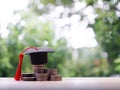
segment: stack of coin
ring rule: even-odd
[[[26,81],[36,81],[36,78],[34,74],[32,74],[22,73],[21,76],[21,80]]]
[[[50,81],[61,81],[62,80],[62,76],[58,75],[50,75]]]
[[[57,69],[48,69],[49,77],[49,81],[61,81],[62,79],[63,78],[59,75],[58,74]]]
[[[34,73],[32,74],[24,74],[24,72],[21,76],[21,80],[26,81],[36,81],[34,80],[41,81],[61,81],[62,80],[62,76],[58,75],[58,73],[57,69],[52,68],[54,69],[46,69],[44,64],[40,64],[42,65],[33,65],[32,64]]]
[[[48,69],[48,73],[51,75],[56,75],[57,73],[57,69]]]
[[[45,65],[43,64],[41,65],[32,65],[33,67],[33,72],[36,73],[44,73]]]
[[[36,80],[39,81],[48,81],[48,75],[50,74],[46,73],[36,73]]]
[[[47,73],[47,69],[46,69],[44,64],[40,64],[42,65],[33,65],[33,70],[36,77],[36,80],[39,81],[48,81],[48,75],[50,74]]]

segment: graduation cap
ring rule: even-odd
[[[24,54],[29,55],[30,56],[31,64],[34,65],[46,64],[48,59],[47,58],[47,53],[50,52],[54,52],[53,49],[46,47],[29,47],[31,48],[27,48],[22,51],[19,55],[19,62],[18,67],[16,71],[16,73],[14,77],[15,80],[20,80],[21,74],[22,61],[24,56]]]

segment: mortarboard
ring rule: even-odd
[[[48,47],[31,47],[24,49],[19,55],[19,62],[18,67],[16,71],[16,73],[14,77],[15,80],[20,80],[21,74],[22,61],[24,56],[24,54],[29,55],[30,56],[31,64],[34,65],[44,64],[47,63],[47,53],[50,52],[54,52],[53,49],[52,49]]]

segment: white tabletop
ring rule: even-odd
[[[118,78],[111,77],[109,78],[103,77],[105,78],[98,78],[100,77],[96,78],[79,77],[77,78],[63,78],[63,80],[61,81],[16,81],[12,78],[0,78],[0,90],[120,90],[120,78],[116,77]]]

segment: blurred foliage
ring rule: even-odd
[[[114,62],[116,66],[115,65],[115,70],[118,75],[120,71],[120,57],[116,59],[115,60]]]
[[[83,77],[89,77],[87,76],[91,77],[96,76],[96,77],[101,76],[109,76],[110,71],[109,70],[109,65],[106,59],[100,57],[102,57],[102,56],[100,52],[97,51],[100,50],[101,52],[100,48],[93,48],[89,49],[85,48],[83,49],[79,49],[74,51],[73,54],[72,58],[70,60],[66,60],[65,62],[66,63],[62,65],[61,68],[62,71],[60,72],[64,75],[63,76],[69,77],[73,76],[72,77],[76,76],[79,77],[85,76]]]
[[[104,0],[104,3],[109,5],[110,9],[109,10],[105,10],[102,8],[94,7],[94,4],[98,1],[96,0],[86,0],[88,6],[92,5],[96,11],[98,15],[97,20],[96,18],[95,24],[90,25],[88,26],[93,27],[99,44],[97,47],[92,48],[88,48],[76,49],[76,50],[69,46],[66,39],[62,37],[62,38],[57,39],[56,40],[54,27],[52,22],[48,21],[44,23],[39,20],[38,17],[43,14],[48,13],[53,9],[49,8],[50,4],[52,4],[55,6],[59,5],[63,5],[66,7],[70,8],[73,4],[75,0],[30,0],[29,4],[27,9],[22,11],[15,11],[14,15],[20,15],[20,20],[19,20],[15,23],[11,22],[8,26],[9,33],[8,37],[4,39],[0,36],[0,65],[0,76],[14,76],[17,67],[18,61],[18,56],[19,54],[24,48],[32,46],[48,46],[54,49],[56,53],[50,53],[48,56],[49,60],[46,66],[49,68],[58,68],[60,74],[64,76],[71,76],[69,77],[76,76],[109,76],[115,72],[110,72],[112,63],[113,65],[113,60],[119,56],[119,48],[120,43],[119,42],[120,36],[119,29],[120,27],[119,18],[115,13],[117,9],[115,5],[119,3],[118,2],[114,3],[111,2],[111,0]],[[29,56],[25,55],[22,68],[22,72],[32,72],[32,67],[29,60]],[[106,58],[106,53],[107,51],[109,63],[110,62],[110,66]],[[120,70],[118,65],[115,69],[118,71]],[[115,64],[119,62],[119,60],[115,60]],[[42,8],[39,6],[43,4]],[[79,1],[83,1],[85,0],[81,0]]]
[[[119,3],[119,1],[117,0],[113,2],[112,0],[102,0],[104,1],[104,5],[102,6],[105,8],[99,8],[97,7],[95,8],[97,13],[98,13],[98,18],[96,20],[94,25],[93,26],[94,30],[96,34],[96,37],[98,41],[99,45],[102,45],[100,46],[104,49],[103,50],[107,52],[108,56],[109,63],[111,67],[110,68],[111,74],[117,73],[116,72],[114,68],[116,68],[114,67],[118,68],[118,66],[116,67],[115,63],[114,65],[114,60],[119,57],[120,53],[119,48],[120,50],[120,29],[119,31],[120,25],[120,18],[117,14],[117,12],[120,12],[119,8],[117,6]]]
[[[113,3],[109,1],[108,3],[107,1],[105,2],[108,6],[109,5],[110,8],[108,9],[104,9],[96,8],[96,12],[97,12],[99,16],[98,17],[96,20],[95,24],[93,26],[94,29],[96,34],[97,39],[99,42],[99,43],[108,54],[108,59],[111,64],[112,64],[114,59],[118,57],[120,53],[119,48],[120,50],[120,41],[119,43],[120,37],[120,29],[119,31],[120,25],[120,21],[119,23],[120,18],[116,15],[116,11],[118,10],[116,7],[116,6],[118,3],[119,2]]]

